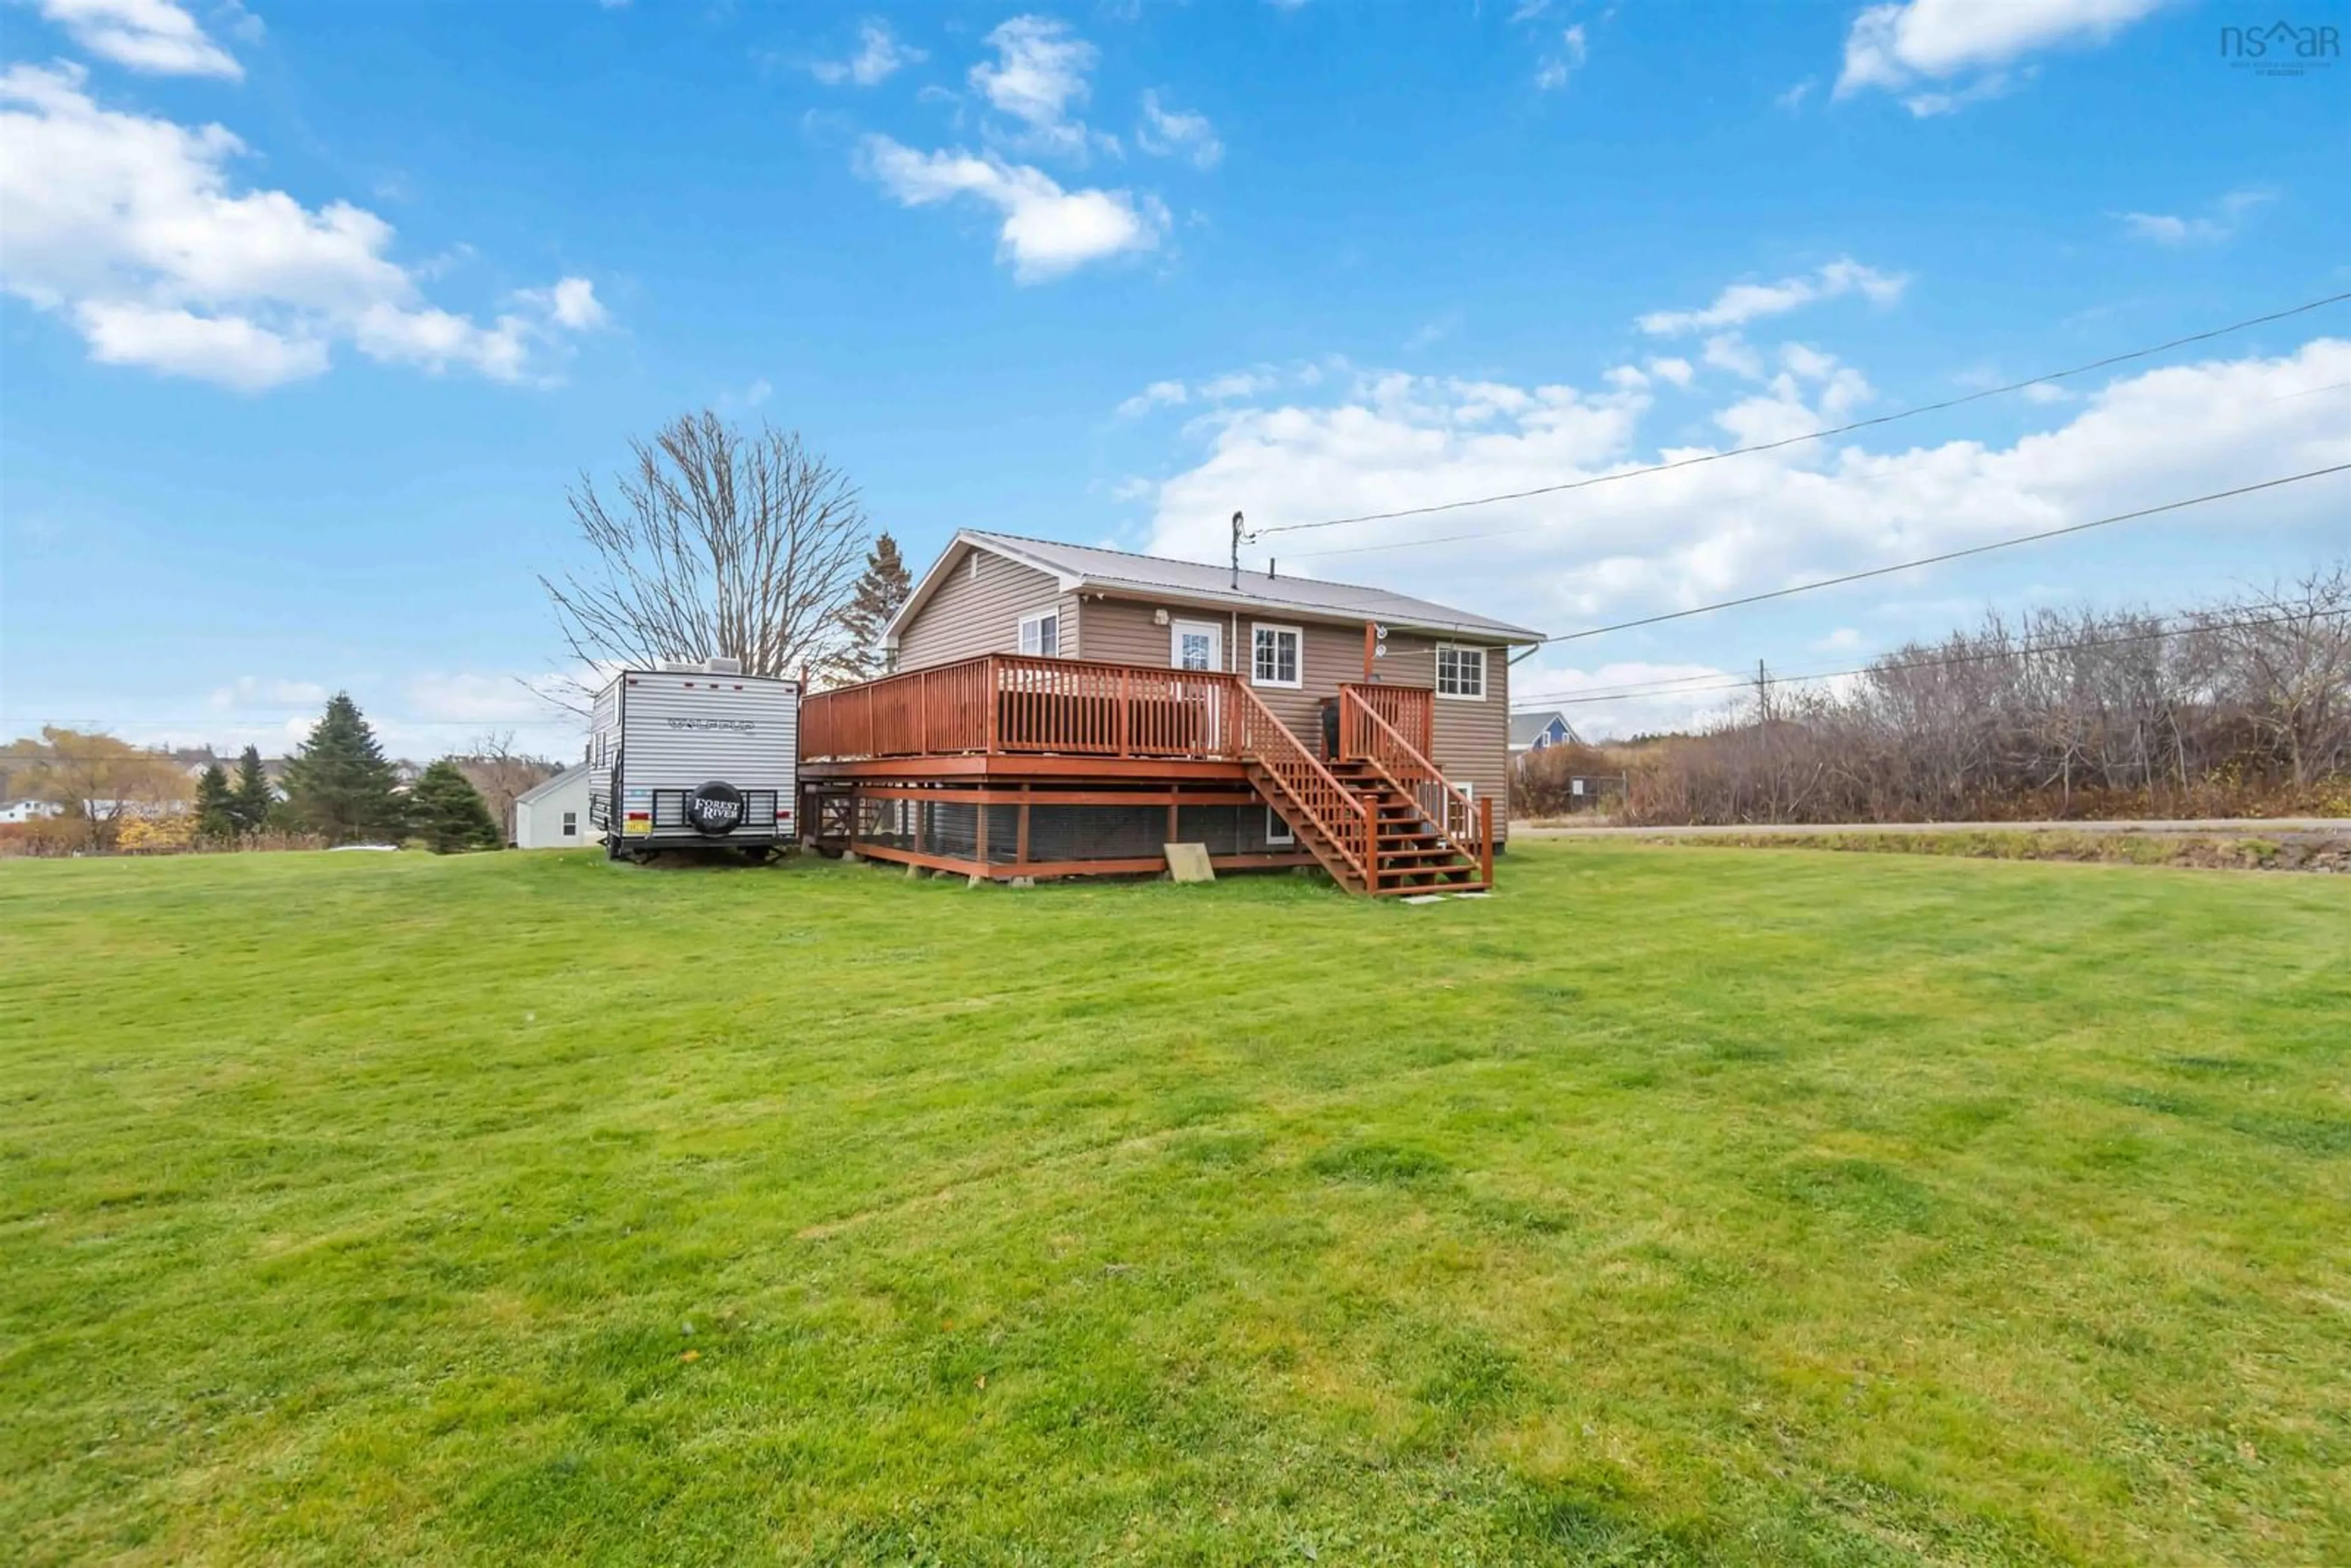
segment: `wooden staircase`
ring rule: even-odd
[[[1254,788],[1343,887],[1374,897],[1443,892],[1484,892],[1491,887],[1490,802],[1473,810],[1467,797],[1444,780],[1431,763],[1351,690],[1343,694],[1341,759],[1328,762],[1315,756],[1244,687],[1243,753]]]

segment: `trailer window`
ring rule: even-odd
[[[573,811],[565,811],[562,815],[562,836],[578,836],[577,813]]]

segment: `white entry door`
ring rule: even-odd
[[[1177,669],[1209,671],[1221,671],[1224,667],[1222,642],[1223,629],[1217,622],[1176,620],[1171,622],[1171,666]]]

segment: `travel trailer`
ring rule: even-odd
[[[655,668],[622,670],[597,695],[589,749],[589,820],[613,860],[631,860],[672,848],[732,849],[758,857],[796,840],[799,682],[744,674],[737,659],[714,658],[704,664],[664,662]]]

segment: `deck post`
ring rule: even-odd
[[[985,667],[985,697],[986,705],[985,747],[986,754],[992,756],[998,752],[998,713],[1000,703],[997,658],[992,654],[987,657]],[[1024,841],[1026,830],[1026,809],[1024,805],[1022,823]]]
[[[1122,666],[1119,676],[1117,722],[1118,755],[1123,758],[1132,756],[1132,737],[1131,672]]]
[[[1171,786],[1166,811],[1166,830],[1165,843],[1175,843],[1180,841],[1180,819],[1177,797],[1180,793],[1180,786]]]
[[[988,831],[988,818],[991,808],[983,798],[976,800],[974,807],[976,812],[975,859],[983,868],[987,864],[989,849]],[[986,791],[978,791],[977,794],[984,797]]]
[[[1020,799],[1018,810],[1016,834],[1016,862],[1025,866],[1030,861],[1030,802],[1031,786],[1024,781],[1019,789]]]
[[[1482,793],[1479,799],[1479,851],[1481,880],[1490,887],[1492,881],[1492,858],[1493,854],[1492,819],[1493,797]]]

